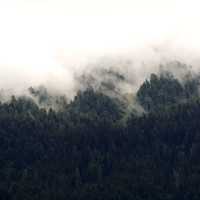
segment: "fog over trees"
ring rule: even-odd
[[[100,70],[89,74],[84,74],[76,77],[78,82],[82,84],[79,90],[73,99],[69,99],[66,94],[56,95],[44,87],[28,87],[27,95],[13,96],[0,102],[0,199],[28,200],[87,199],[111,200],[115,199],[160,200],[177,200],[182,199],[198,200],[200,195],[200,178],[199,174],[200,164],[199,154],[200,150],[200,116],[199,75],[190,70],[186,65],[179,63],[179,76],[170,68],[171,64],[160,66],[158,73],[152,73],[140,86],[137,91],[122,93],[122,88],[131,81],[122,73],[114,70]]]
[[[0,200],[199,200],[200,194],[200,57],[200,25],[200,1],[195,0],[10,0],[0,0]]]

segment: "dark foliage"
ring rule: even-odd
[[[13,96],[10,102],[0,104],[0,199],[5,200],[13,199],[18,200],[60,200],[64,199],[97,200],[175,200],[198,200],[200,196],[200,122],[200,102],[196,93],[194,98],[187,98],[187,102],[180,100],[186,96],[186,87],[170,76],[160,76],[152,75],[150,80],[143,84],[138,92],[138,97],[142,105],[150,112],[141,116],[131,115],[125,124],[122,120],[124,114],[120,102],[99,92],[95,92],[91,89],[78,93],[74,100],[68,104],[64,103],[63,109],[56,112],[52,109],[46,110],[38,107],[31,99],[23,97],[17,99]],[[193,83],[188,83],[187,88],[195,88]],[[33,94],[39,95],[38,91],[31,89]],[[191,96],[191,89],[187,89],[187,95]],[[42,96],[42,101],[47,97]],[[158,109],[161,105],[162,109]]]
[[[189,100],[199,96],[199,77],[192,77],[188,74],[184,77],[185,79],[183,83],[179,83],[178,79],[174,78],[173,74],[169,73],[170,72],[167,72],[163,73],[159,76],[155,74],[151,74],[150,79],[145,81],[140,88],[137,93],[137,97],[139,101],[146,111],[156,111],[161,108],[163,107],[170,106],[174,104],[186,102]]]

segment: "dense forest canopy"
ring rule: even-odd
[[[200,195],[200,160],[199,156],[200,150],[200,117],[199,76],[186,70],[182,74],[181,79],[169,70],[162,66],[159,74],[153,74],[143,83],[135,94],[121,94],[120,86],[127,83],[126,77],[122,74],[112,71],[99,71],[101,79],[97,80],[95,75],[77,77],[83,86],[71,101],[64,95],[53,95],[44,87],[30,87],[28,96],[13,97],[8,101],[2,101],[0,105],[0,199],[5,200],[13,199],[18,200],[36,200],[40,199],[56,200],[60,199],[115,200],[123,199],[140,200],[176,200],[183,199],[198,200]],[[187,66],[178,63],[177,65],[181,70]]]

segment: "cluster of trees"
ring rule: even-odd
[[[137,93],[137,97],[140,103],[147,111],[151,111],[155,110],[156,111],[161,108],[163,107],[170,106],[174,104],[186,102],[190,101],[191,99],[198,98],[199,96],[199,92],[200,80],[198,76],[193,77],[189,74],[186,74],[183,81],[181,82],[176,78],[174,78],[173,74],[169,72],[168,72],[163,73],[159,74],[161,75],[151,74],[150,79],[151,80],[147,80],[142,84]]]
[[[57,110],[40,108],[32,99],[25,97],[16,98],[12,97],[11,101],[0,104],[0,200],[36,200],[40,199],[55,200],[69,199],[86,200],[117,200],[121,199],[140,200],[198,200],[200,195],[200,122],[200,102],[196,89],[198,85],[195,80],[183,84],[171,76],[162,76],[152,75],[150,81],[146,81],[137,92],[138,100],[147,112],[139,116],[132,112],[125,122],[123,119],[125,112],[119,101],[90,88],[84,91],[79,91],[72,102],[62,104],[62,109]],[[40,95],[32,87],[31,92],[36,96]],[[194,88],[194,92],[186,88]],[[44,96],[39,100],[43,101],[46,97]]]

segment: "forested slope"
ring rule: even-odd
[[[0,199],[33,200],[39,199],[46,200],[72,199],[91,200],[117,200],[121,199],[142,200],[198,200],[200,196],[200,103],[198,91],[199,86],[198,78],[189,78],[182,83],[171,74],[162,74],[158,75],[152,74],[150,78],[143,83],[137,92],[137,101],[144,109],[143,113],[138,113],[133,109],[124,120],[127,111],[123,101],[118,98],[111,97],[91,87],[78,92],[73,101],[69,102],[63,97],[57,98],[49,97],[45,91],[42,93],[30,87],[30,92],[44,104],[48,102],[48,110],[38,105],[32,98],[26,97],[17,98],[13,96],[9,102],[0,103]],[[53,101],[60,105],[58,109],[50,108]]]

